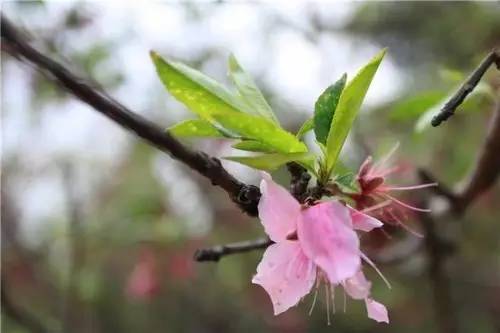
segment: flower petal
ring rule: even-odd
[[[367,280],[365,276],[361,270],[352,277],[348,279],[343,283],[342,283],[344,288],[347,293],[351,298],[360,300],[361,299],[366,299],[369,295],[371,287],[371,282]]]
[[[293,233],[296,229],[297,220],[300,216],[301,207],[297,200],[285,189],[273,181],[269,174],[263,172],[263,179],[260,185],[262,195],[258,205],[259,217],[264,227],[267,234],[273,241],[277,242],[286,239],[289,234]]]
[[[378,322],[382,322],[389,323],[388,313],[386,308],[384,305],[369,298],[365,298],[365,302],[367,309],[368,317]]]
[[[383,226],[383,223],[377,219],[371,216],[370,216],[348,206],[351,216],[353,228],[357,230],[368,232],[376,228]]]
[[[269,246],[257,268],[257,273],[252,280],[253,283],[261,285],[269,295],[272,301],[275,315],[282,313],[299,302],[299,300],[309,292],[314,284],[316,277],[316,268],[312,261],[305,256],[297,241],[284,241]]]
[[[358,175],[358,179],[363,179],[367,178],[369,173],[370,173],[372,166],[372,157],[370,156],[368,156],[362,164],[359,169]]]
[[[360,268],[361,263],[358,237],[352,226],[349,210],[343,205],[335,200],[318,204],[302,211],[302,218],[298,220],[298,238],[304,252],[311,259],[327,274],[329,281],[333,284],[337,284],[344,280],[353,276]]]

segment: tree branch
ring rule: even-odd
[[[442,333],[454,333],[458,332],[456,317],[455,312],[452,306],[453,304],[452,295],[450,287],[450,281],[445,269],[445,262],[450,252],[450,245],[442,239],[436,228],[436,224],[433,218],[428,214],[420,214],[419,218],[425,231],[425,236],[424,240],[428,261],[428,274],[431,284],[436,310],[436,321]]]
[[[256,239],[258,240],[247,241],[215,246],[211,248],[201,249],[197,250],[194,255],[194,259],[199,262],[208,261],[213,261],[217,262],[224,256],[238,253],[242,253],[252,251],[258,249],[264,249],[274,243],[268,238]]]
[[[463,211],[481,194],[493,186],[500,173],[500,100],[496,106],[496,110],[492,118],[486,139],[482,147],[475,167],[462,191],[460,192],[459,197],[460,206]]]
[[[437,127],[444,121],[445,121],[454,114],[456,109],[475,88],[483,76],[492,64],[496,64],[496,68],[500,70],[500,50],[496,49],[487,55],[476,69],[472,73],[469,77],[454,95],[450,99],[436,116],[431,121],[432,126]]]
[[[456,214],[460,208],[458,207],[460,204],[460,199],[457,194],[454,193],[451,189],[447,187],[439,181],[427,170],[423,168],[419,168],[417,171],[419,177],[422,183],[435,183],[438,185],[431,187],[429,187],[429,191],[433,192],[435,195],[440,196],[445,198],[451,206],[451,211]]]
[[[223,168],[219,159],[209,156],[205,153],[192,150],[183,145],[168,133],[150,121],[128,109],[117,101],[92,87],[83,79],[75,75],[59,63],[44,55],[29,45],[25,38],[20,32],[3,14],[1,20],[1,31],[2,41],[5,46],[5,50],[17,58],[24,58],[41,70],[51,74],[62,86],[76,97],[116,123],[122,127],[133,132],[138,136],[174,158],[186,164],[211,181],[213,185],[219,186],[225,190],[233,201],[244,211],[251,216],[257,215],[257,205],[260,198],[260,192],[258,188],[252,185],[247,185],[237,180]]]

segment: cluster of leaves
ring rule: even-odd
[[[229,75],[236,89],[230,90],[204,74],[181,63],[162,58],[156,52],[151,52],[151,56],[161,80],[168,91],[191,111],[196,114],[197,118],[178,123],[167,130],[172,134],[179,137],[197,137],[224,138],[236,141],[232,147],[238,150],[256,152],[255,156],[233,156],[225,158],[258,169],[271,170],[291,161],[299,163],[315,175],[321,184],[329,181],[342,148],[378,67],[385,54],[384,49],[373,58],[348,82],[345,74],[321,94],[315,104],[315,111],[313,117],[305,122],[296,135],[289,132],[282,128],[271,108],[251,77],[244,71],[232,54],[229,58]],[[310,130],[314,131],[317,143],[321,149],[321,156],[314,156],[303,141],[304,134]]]

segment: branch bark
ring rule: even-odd
[[[460,106],[467,96],[469,94],[473,91],[485,73],[492,64],[496,64],[496,68],[500,70],[500,50],[496,49],[487,55],[476,69],[472,73],[469,77],[454,95],[450,99],[436,116],[431,121],[432,126],[436,127],[453,115],[458,106]]]
[[[429,279],[431,283],[432,292],[436,309],[436,321],[442,333],[454,333],[458,332],[457,318],[455,316],[455,312],[453,308],[453,301],[449,278],[445,269],[445,262],[450,251],[448,244],[443,240],[437,231],[434,219],[428,214],[421,214],[420,219],[425,232],[425,236],[424,240],[428,261],[427,267]]]
[[[492,117],[489,130],[483,145],[480,151],[478,159],[474,169],[469,177],[468,181],[459,195],[459,206],[462,212],[479,196],[494,185],[500,173],[500,101],[497,101],[496,110]]]
[[[24,36],[3,14],[1,20],[1,31],[2,41],[7,47],[2,48],[18,59],[24,58],[41,70],[48,73],[68,91],[83,102],[91,106],[97,111],[124,128],[133,132],[139,137],[193,169],[210,180],[213,185],[219,186],[225,190],[233,201],[244,211],[251,216],[257,216],[257,205],[260,198],[260,191],[256,186],[244,184],[227,172],[222,166],[221,161],[202,152],[192,150],[182,144],[169,134],[152,122],[133,112],[123,105],[103,92],[96,90],[87,82],[70,71],[59,63],[53,60],[31,47]]]
[[[213,261],[217,262],[224,256],[234,254],[247,252],[259,249],[264,249],[274,243],[268,238],[262,238],[262,239],[247,241],[215,246],[211,248],[201,249],[197,250],[194,255],[194,259],[199,262],[208,261]]]

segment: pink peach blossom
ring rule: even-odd
[[[156,294],[159,290],[160,285],[158,279],[157,273],[156,260],[153,251],[149,249],[143,249],[135,266],[128,280],[126,290],[127,294],[132,298],[137,299],[149,299]]]
[[[342,285],[350,296],[355,299],[365,299],[369,317],[378,321],[388,321],[387,314],[383,316],[385,306],[375,302],[369,297],[371,284],[366,279],[361,271],[361,259],[368,259],[360,252],[358,235],[355,230],[366,231],[382,226],[381,222],[374,218],[345,205],[335,200],[322,202],[312,206],[303,206],[285,189],[274,182],[268,174],[264,173],[260,188],[262,193],[258,208],[260,220],[267,234],[276,244],[269,246],[257,268],[257,272],[251,282],[261,285],[270,296],[275,315],[282,313],[299,302],[304,296],[308,294],[316,283],[316,290],[321,281],[325,281],[327,290],[333,291],[335,286]]]
[[[356,203],[356,208],[361,210],[378,205],[383,202],[386,203],[380,211],[375,215],[383,221],[390,223],[395,223],[403,227],[418,236],[421,236],[401,221],[407,216],[402,208],[418,212],[430,212],[427,209],[416,207],[400,200],[393,196],[391,192],[413,190],[436,186],[436,183],[421,184],[409,186],[392,186],[387,183],[387,176],[397,171],[401,168],[397,166],[387,166],[391,156],[399,146],[396,145],[389,153],[376,163],[373,163],[371,156],[367,157],[360,167],[357,175],[357,179],[361,191],[350,196]]]

